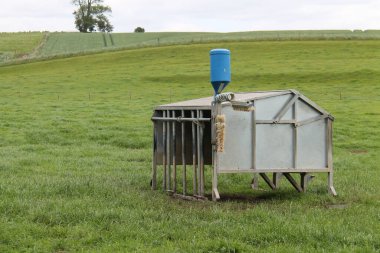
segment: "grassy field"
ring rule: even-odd
[[[243,32],[228,33],[172,32],[150,33],[114,33],[110,34],[94,33],[89,34],[73,33],[51,33],[46,44],[41,51],[41,56],[49,56],[96,51],[121,48],[130,48],[165,45],[180,44],[199,43],[220,41],[247,40],[294,40],[331,39],[380,39],[380,31],[374,30],[363,31],[359,30],[355,31],[343,30],[311,30],[309,31],[265,31]]]
[[[357,30],[353,31],[347,30],[296,30],[294,31],[258,31],[226,33],[194,32],[172,32],[150,33],[114,33],[110,34],[96,33],[63,32],[45,33],[0,33],[0,64],[6,62],[17,60],[27,60],[39,58],[68,57],[74,55],[98,52],[103,51],[116,51],[114,50],[141,48],[185,44],[197,44],[214,42],[251,41],[315,40],[366,40],[370,39],[375,40],[380,39],[380,30]]]
[[[21,58],[30,53],[39,46],[43,39],[45,33],[35,32],[22,32],[18,33],[0,33],[0,63],[17,58]]]
[[[380,252],[380,127],[380,41],[313,41],[235,42],[140,49],[99,54],[18,65],[0,67],[0,252],[54,252],[252,252],[256,251],[279,252]],[[211,95],[212,91],[209,81],[208,50],[221,47],[231,49],[233,80],[228,91],[246,91],[293,88],[299,90],[335,116],[334,141],[335,186],[339,196],[335,198],[327,194],[326,175],[317,174],[306,194],[297,194],[285,181],[278,192],[269,191],[261,182],[262,191],[250,190],[250,178],[246,175],[224,175],[220,180],[221,201],[217,203],[209,202],[189,202],[173,199],[160,191],[150,191],[152,125],[150,119],[154,105]],[[211,177],[208,169],[206,189],[210,189]]]
[[[201,37],[212,36],[212,33],[167,33],[163,32],[161,33],[114,33],[110,34],[94,33],[89,34],[77,33],[54,33],[50,34],[46,44],[42,49],[40,55],[47,57],[51,56],[81,53],[106,50],[113,50],[119,48],[131,48],[153,46],[158,46],[164,44],[183,44],[190,43],[195,41],[199,42]]]

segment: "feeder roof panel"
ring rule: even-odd
[[[178,109],[211,109],[211,103],[213,100],[213,96],[209,97],[183,101],[174,103],[161,105],[156,107],[157,110],[169,109],[173,110]],[[254,92],[238,93],[234,93],[235,97],[234,98],[235,101],[244,101],[255,100],[270,97],[282,95],[291,93],[295,93],[290,90],[276,90],[274,91],[260,91]]]
[[[288,94],[292,94],[296,95],[304,102],[322,114],[328,115],[330,119],[334,120],[334,118],[331,114],[303,95],[295,90],[275,90],[271,91],[262,91],[239,93],[234,93],[234,101],[251,101],[273,97],[280,96]],[[205,97],[207,98],[202,98],[184,101],[168,104],[158,106],[153,109],[157,110],[211,110],[211,104],[214,99],[213,97]],[[229,103],[228,101],[223,103]]]

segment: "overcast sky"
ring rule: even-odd
[[[226,32],[258,30],[322,29],[380,29],[380,0],[236,0],[105,0],[105,4],[110,5],[113,11],[111,21],[115,28],[115,32],[131,32],[138,26],[143,26],[147,32],[173,31],[203,31]],[[75,31],[72,13],[74,9],[70,0],[4,0],[0,9],[0,32],[31,31]]]

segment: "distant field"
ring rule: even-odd
[[[16,58],[22,57],[25,55],[30,53],[39,46],[43,39],[45,33],[35,32],[26,32],[24,33],[0,33],[0,63],[4,61],[10,60]]]
[[[280,41],[231,42],[128,50],[0,67],[0,252],[380,252],[380,246],[380,59],[380,40],[340,41]],[[226,89],[234,92],[277,89],[297,89],[334,115],[334,150],[335,186],[339,195],[335,198],[327,194],[326,175],[316,174],[306,194],[299,194],[284,180],[279,191],[273,192],[260,180],[260,190],[254,191],[250,188],[251,175],[223,175],[220,179],[221,202],[191,202],[173,199],[160,190],[152,192],[149,185],[151,169],[152,123],[150,119],[153,107],[165,103],[207,96],[213,93],[209,80],[209,50],[213,48],[229,48],[232,53],[232,82]],[[206,167],[206,193],[210,194],[211,179],[210,168]]]
[[[177,43],[181,44],[188,43],[195,39],[198,41],[201,36],[210,36],[210,33],[140,33],[142,34],[134,33],[114,33],[110,34],[94,33],[90,34],[70,33],[51,33],[46,44],[41,51],[41,56],[49,56],[71,54],[120,48],[130,48],[137,47],[154,46]]]
[[[70,33],[64,32],[49,33],[37,51],[36,48],[42,40],[43,33],[30,33],[0,34],[0,45],[6,49],[1,49],[0,63],[21,58],[26,59],[42,58],[60,56],[65,56],[110,50],[117,50],[129,48],[153,47],[165,45],[186,44],[194,44],[224,41],[263,41],[304,40],[351,40],[374,39],[380,39],[380,30],[355,31],[343,30],[329,30],[301,31],[261,31],[247,32],[225,33],[193,33],[179,32],[145,33],[141,34],[131,33],[114,33],[110,34],[94,33],[85,34],[74,32]]]
[[[113,49],[122,48],[130,48],[178,44],[200,43],[220,41],[260,40],[322,40],[326,39],[330,40],[337,39],[380,39],[380,31],[375,30],[361,31],[350,31],[346,30],[326,31],[321,30],[319,31],[274,31],[225,33],[194,33],[179,32],[145,33],[141,34],[133,33],[116,33],[108,34],[94,33],[90,34],[68,33],[51,33],[46,44],[41,51],[41,56],[49,56],[71,54]]]

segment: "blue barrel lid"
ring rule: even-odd
[[[226,55],[230,55],[230,51],[227,49],[214,49],[210,51],[210,55],[220,55],[218,54]]]

